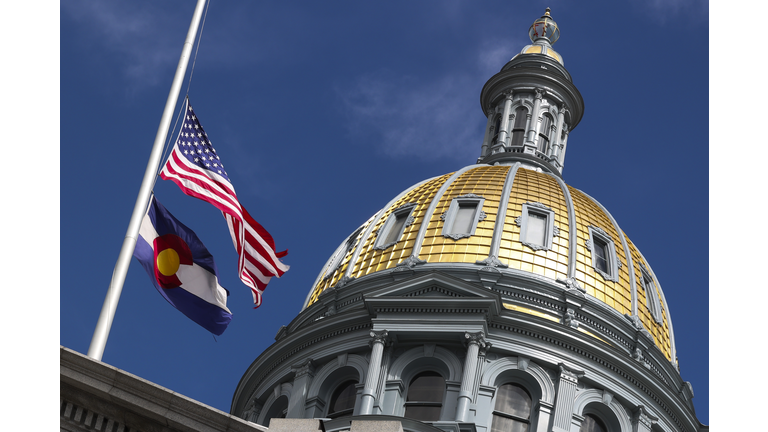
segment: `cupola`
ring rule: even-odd
[[[530,26],[529,34],[532,44],[525,47],[516,55],[495,75],[488,80],[481,93],[481,105],[488,119],[478,162],[506,164],[521,162],[526,167],[560,176],[564,166],[565,152],[570,131],[574,129],[583,116],[584,104],[582,97],[564,66],[562,57],[550,47],[560,38],[560,31],[548,8],[546,12]]]

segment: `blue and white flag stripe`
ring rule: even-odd
[[[231,321],[232,315],[226,305],[228,291],[218,284],[217,270],[213,258],[194,232],[181,223],[160,204],[153,195],[151,203],[141,225],[134,254],[146,271],[158,291],[169,303],[198,324],[217,335],[221,335]],[[159,254],[167,249],[172,249],[172,254],[182,257],[172,267],[172,271],[162,267],[162,260],[158,261]]]

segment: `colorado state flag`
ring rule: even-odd
[[[221,335],[230,323],[232,315],[226,306],[228,291],[219,285],[216,265],[212,256],[194,232],[181,223],[162,206],[153,196],[140,228],[134,254],[149,275],[158,291],[168,302],[188,317],[215,335]]]

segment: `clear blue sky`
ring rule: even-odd
[[[269,283],[262,308],[253,311],[250,292],[236,277],[237,257],[221,214],[210,205],[182,194],[174,183],[158,180],[155,195],[178,218],[197,233],[217,260],[221,284],[231,292],[228,304],[235,317],[226,332],[217,339],[172,308],[158,295],[143,269],[133,260],[102,361],[227,412],[241,374],[298,312],[321,267],[343,239],[399,192],[418,181],[472,164],[478,158],[485,122],[478,96],[484,83],[528,43],[527,28],[549,5],[562,33],[555,46],[586,102],[583,120],[569,137],[563,180],[602,202],[646,257],[662,285],[671,312],[683,378],[693,384],[697,414],[703,423],[709,423],[709,192],[708,188],[709,14],[705,1],[638,2],[507,1],[271,2],[213,0],[208,12],[189,93],[192,104],[221,158],[244,206],[275,238],[278,250],[289,249],[289,273]],[[194,1],[107,2],[72,0],[60,4],[60,344],[86,354],[127,226],[194,8]]]

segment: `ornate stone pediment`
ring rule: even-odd
[[[365,294],[365,300],[388,297],[398,297],[411,299],[432,297],[445,299],[454,298],[475,298],[496,299],[498,296],[492,292],[460,279],[441,272],[429,272],[374,291],[370,291]]]
[[[481,331],[487,333],[488,319],[498,315],[503,308],[499,294],[441,272],[429,272],[364,294],[364,302],[369,314],[374,320],[374,329],[387,329],[398,334],[414,332],[427,332],[445,334],[458,334],[463,335],[465,331],[476,332]]]

